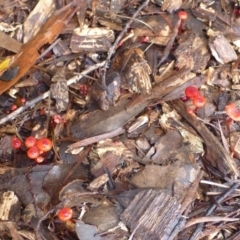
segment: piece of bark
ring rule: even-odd
[[[117,169],[116,166],[117,165],[121,163],[120,161],[121,157],[120,155],[117,155],[112,152],[106,152],[97,163],[92,165],[91,168],[91,172],[93,175],[93,176],[97,177],[104,173],[104,169],[107,168],[112,175]]]
[[[8,35],[0,31],[0,47],[1,47],[10,51],[15,52],[13,53],[18,53],[20,51],[22,44],[13,38],[12,38]]]
[[[162,11],[167,11],[171,13],[177,10],[181,7],[182,1],[183,0],[164,0],[164,1],[161,8]]]
[[[24,44],[19,52],[15,57],[13,61],[8,68],[18,67],[18,72],[16,76],[10,81],[6,82],[0,81],[0,95],[7,90],[17,82],[25,75],[28,71],[35,63],[39,56],[38,50],[46,43],[52,43],[61,32],[65,24],[69,19],[76,9],[74,7],[73,9],[74,3],[70,3],[70,4],[59,10],[55,12],[54,16],[47,21],[37,35],[31,39],[28,43]]]
[[[206,79],[204,75],[198,76],[195,74],[191,72],[188,74],[186,74],[186,78],[189,79],[186,83],[184,83],[180,86],[165,96],[164,96],[162,100],[166,102],[166,101],[170,101],[176,99],[178,99],[185,96],[185,89],[190,86],[194,86],[197,88],[199,88],[205,83]]]
[[[67,152],[71,151],[71,149],[76,148],[82,147],[98,142],[106,139],[113,138],[122,134],[126,132],[127,131],[123,128],[119,128],[119,129],[114,130],[110,132],[105,133],[88,138],[81,140],[75,143],[71,144],[68,146],[69,148]]]
[[[26,20],[23,25],[24,33],[24,35],[23,42],[26,43],[33,37],[36,35],[43,25],[52,14],[53,12],[56,8],[55,3],[57,1],[53,0],[40,0],[33,10],[31,12]]]
[[[210,58],[210,54],[208,49],[206,40],[204,38],[192,33],[192,34],[189,35],[187,39],[179,40],[179,45],[175,51],[174,54],[175,55],[177,60],[176,65],[179,69],[185,66],[191,68],[193,71],[198,72],[205,69]]]
[[[59,113],[66,110],[68,106],[69,102],[69,94],[68,90],[67,81],[65,77],[65,70],[63,67],[62,69],[58,69],[55,75],[53,76],[52,80],[53,84],[52,82],[50,89],[52,99],[53,97],[56,101],[56,109],[58,113]]]
[[[209,43],[209,47],[212,53],[212,54],[218,62],[222,64],[237,60],[237,55],[233,48],[232,47],[223,35],[219,35],[213,38],[210,38]]]
[[[152,190],[142,191],[143,192],[138,193],[134,199],[123,213],[121,216],[121,220],[129,227],[132,234],[136,240],[146,240],[153,239],[170,240],[169,236],[181,217],[180,210],[181,205],[176,199],[167,195],[163,193],[158,193]]]
[[[111,46],[111,44],[114,40],[114,31],[106,28],[84,28],[82,29],[78,28],[74,29],[71,39],[70,45],[70,49],[71,47],[73,53],[84,52],[104,52],[108,51]]]
[[[21,205],[17,197],[14,193],[13,191],[6,191],[1,195],[0,202],[0,219],[3,220],[10,221],[14,221],[18,222],[20,217],[20,207]]]
[[[148,45],[146,52],[146,59],[149,65],[152,70],[152,74],[155,75],[158,71],[158,56],[160,52],[161,48],[158,45],[154,44],[149,46]]]
[[[1,138],[0,143],[0,162],[2,163],[6,163],[8,161],[12,160],[13,155],[12,154],[12,143],[11,145],[12,140],[12,136],[8,135],[5,135]]]
[[[239,173],[239,172],[233,158],[226,151],[221,144],[204,124],[202,121],[198,120],[199,119],[195,116],[188,114],[187,110],[183,102],[179,100],[175,100],[173,101],[172,102],[173,106],[178,112],[180,114],[192,125],[201,137],[206,145],[206,157],[213,167],[216,167],[225,177],[227,174],[231,174],[233,178],[234,177],[238,177]]]
[[[109,180],[109,178],[107,174],[102,174],[102,175],[96,178],[89,184],[87,188],[91,191],[96,191],[102,186],[106,184]]]
[[[130,101],[124,100],[119,103],[115,106],[111,106],[108,111],[95,111],[91,113],[85,115],[81,115],[80,118],[76,119],[76,123],[72,125],[71,130],[73,137],[82,139],[91,137],[105,133],[113,131],[125,125],[128,121],[128,120],[132,118],[138,114],[146,107],[148,103],[146,102],[142,104],[137,106],[133,111],[129,112],[125,111],[125,104]]]

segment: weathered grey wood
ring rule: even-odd
[[[180,209],[181,205],[176,199],[167,195],[163,193],[159,193],[153,190],[146,190],[137,194],[126,210],[122,213],[121,219],[130,229],[134,235],[134,239],[141,240],[155,240],[159,239],[164,240],[169,240],[169,237],[181,217],[180,213]]]

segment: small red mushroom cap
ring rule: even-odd
[[[34,147],[29,148],[27,152],[27,156],[31,159],[37,159],[35,158],[39,157],[40,153],[38,147],[36,146],[32,146]]]
[[[196,96],[191,100],[193,100],[193,104],[198,108],[201,108],[205,106],[206,102],[205,96],[204,98],[202,95],[198,95]]]
[[[178,17],[182,20],[186,20],[188,18],[188,14],[184,11],[180,11],[178,14]]]
[[[235,121],[240,121],[240,110],[238,106],[236,105],[237,104],[232,102],[227,105],[225,107],[226,114],[232,119]]]
[[[190,86],[185,89],[185,93],[186,97],[190,98],[191,99],[199,95],[199,92],[197,88],[193,86]]]
[[[26,147],[29,148],[30,148],[36,145],[37,141],[37,140],[34,136],[30,136],[26,138],[25,143]]]
[[[37,142],[37,146],[40,151],[46,152],[50,150],[51,150],[52,146],[52,141],[50,139],[46,138],[41,138],[43,139],[39,139]]]
[[[65,207],[61,209],[58,214],[58,217],[60,220],[65,222],[71,219],[73,215],[73,210],[71,208]]]

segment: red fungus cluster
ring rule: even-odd
[[[52,142],[51,140],[47,138],[37,139],[33,136],[29,136],[25,141],[25,145],[28,149],[27,151],[27,155],[30,159],[34,159],[37,163],[40,163],[44,161],[44,157],[41,155],[46,152],[47,152],[52,149]],[[12,147],[16,149],[20,149],[22,145],[22,143],[20,139],[16,137],[13,137],[12,140]]]
[[[196,109],[196,108],[200,108],[204,107],[206,103],[206,99],[200,94],[197,88],[193,86],[190,86],[185,89],[185,94],[188,99],[190,99],[191,100],[186,103],[187,107],[188,113],[193,114]]]
[[[44,159],[41,155],[42,154],[45,152],[48,152],[52,147],[52,142],[50,139],[46,138],[38,139],[38,140],[34,137],[33,136],[29,136],[25,141],[25,146],[29,148],[27,152],[27,156],[31,159],[34,159],[37,163],[41,163]]]

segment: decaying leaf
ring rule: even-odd
[[[182,127],[177,127],[177,128],[182,136],[183,140],[184,143],[189,146],[191,152],[193,153],[197,153],[202,154],[204,153],[203,144],[203,140],[195,134],[195,135],[192,133],[188,131]]]
[[[0,79],[2,81],[10,81],[18,74],[18,70],[19,70],[18,66],[16,66],[12,68],[5,71],[4,72],[1,76]]]
[[[103,89],[102,84],[101,86],[98,82],[94,82],[93,85],[90,90],[90,94],[93,99],[97,101],[98,104],[102,110],[107,110],[110,108],[108,107],[115,104],[115,103],[118,99],[120,95],[120,86],[121,80],[119,74],[116,72],[108,72],[106,75],[106,84],[107,90]]]
[[[51,90],[50,88],[52,99],[53,97],[56,101],[56,109],[58,113],[59,113],[66,110],[69,102],[69,96],[67,82],[65,76],[65,70],[64,68],[60,70],[59,70],[52,79],[53,83],[54,82],[56,83],[51,84]]]
[[[77,220],[76,223],[76,232],[79,239],[84,240],[90,240],[88,239],[97,240],[101,240],[101,238],[99,234],[98,236],[98,232],[96,227],[92,225],[86,224],[83,222],[79,220]]]
[[[134,175],[131,179],[131,183],[140,188],[160,188],[165,190],[169,190],[171,195],[174,195],[174,185],[177,182],[181,183],[185,188],[189,187],[191,183],[195,180],[199,172],[200,168],[199,164],[195,163],[191,164],[190,162],[186,163],[184,158],[180,161],[176,161],[171,164],[166,166],[152,165],[146,165],[144,169]],[[185,196],[185,191],[179,191],[176,196],[179,200]],[[165,176],[167,172],[167,177]]]
[[[117,226],[120,219],[121,208],[119,205],[119,204],[114,205],[110,205],[106,203],[103,203],[101,206],[93,208],[84,215],[82,220],[86,223],[91,224],[97,227],[97,229],[101,232],[103,232],[113,228]]]

